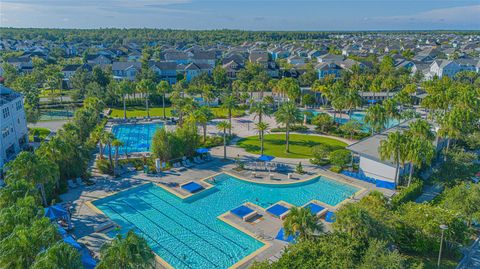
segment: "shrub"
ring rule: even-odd
[[[338,149],[331,152],[330,151],[329,158],[331,163],[336,166],[344,167],[351,163],[351,154],[349,150],[343,149]]]
[[[293,125],[295,126],[291,126],[290,129],[291,132],[304,132],[308,131],[308,127],[303,125]],[[274,132],[286,132],[286,128],[284,127],[276,127],[278,128],[273,128],[269,131]]]
[[[303,167],[301,163],[302,162],[299,162],[295,169],[297,173],[302,174],[304,173]]]
[[[336,173],[340,173],[342,171],[342,167],[338,166],[331,166],[329,170]]]
[[[109,163],[108,159],[100,159],[102,160],[97,160],[96,164],[98,169],[102,174],[106,174],[113,175],[113,167],[110,166],[110,161]]]
[[[411,182],[410,186],[404,188],[399,192],[392,198],[392,205],[397,206],[407,202],[415,200],[417,197],[421,195],[423,187],[423,181],[419,180],[418,180]]]

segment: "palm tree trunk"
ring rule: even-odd
[[[166,119],[166,115],[165,100],[165,91],[162,96],[162,100],[163,112],[163,118],[164,120]]]
[[[224,130],[223,135],[224,152],[224,159],[226,159],[226,130]]]
[[[109,153],[108,151],[108,156],[110,164],[110,165],[112,168],[112,169],[114,168],[112,155],[111,150],[111,143],[108,143],[108,149]]]
[[[207,124],[202,124],[203,126],[203,140],[204,144],[206,142],[207,130]]]
[[[286,152],[289,153],[289,125],[287,122],[286,127]]]
[[[38,188],[40,189],[42,201],[45,208],[46,207],[48,206],[46,198],[45,189],[43,184],[38,184]]]
[[[229,109],[229,116],[228,114],[229,118],[229,125],[230,123],[229,130],[229,136],[233,135],[231,134],[232,128],[232,111],[230,107]]]
[[[149,120],[150,118],[149,107],[148,94],[146,96],[146,104],[147,116]]]
[[[261,155],[265,154],[264,153],[264,135],[263,131],[259,132],[261,133]]]
[[[126,99],[124,94],[122,100],[123,98],[123,106],[124,114],[124,118],[125,120],[127,118],[126,113]]]
[[[399,164],[398,162],[396,163],[395,176],[394,180],[396,187],[398,184],[397,180],[398,176],[399,168]]]
[[[410,167],[409,176],[409,180],[407,186],[407,187],[410,186],[413,174],[414,166],[412,162],[410,162]]]
[[[100,154],[99,159],[102,160],[103,158],[103,145],[101,141],[99,143],[99,152]]]

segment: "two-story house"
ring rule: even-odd
[[[112,71],[114,79],[119,80],[128,79],[126,80],[134,81],[137,75],[141,70],[141,63],[139,62],[113,62],[112,67]]]

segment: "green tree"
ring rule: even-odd
[[[480,221],[480,185],[463,182],[451,188],[444,190],[441,202],[441,206],[446,209],[450,210],[459,214],[467,221],[467,224],[470,228],[474,221],[476,222]]]
[[[329,159],[332,164],[339,167],[344,167],[351,163],[351,153],[349,150],[343,149],[336,149],[338,150],[331,151],[329,154]]]
[[[6,183],[9,184],[17,180],[25,179],[36,185],[40,192],[44,206],[48,206],[46,190],[46,184],[49,188],[48,192],[52,192],[51,188],[56,185],[59,179],[59,168],[56,164],[43,156],[39,156],[31,152],[23,151],[12,161],[6,165]]]
[[[366,111],[366,112],[364,120],[367,125],[368,123],[370,130],[371,128],[372,136],[375,132],[379,133],[382,129],[384,129],[386,124],[388,121],[387,114],[385,109],[383,106],[376,104],[376,105],[369,107]]]
[[[340,130],[341,130],[345,133],[349,134],[350,139],[353,139],[353,135],[356,133],[360,132],[362,127],[360,123],[356,120],[350,120],[340,126]]]
[[[227,72],[226,74],[226,69],[221,66],[222,65],[218,65],[214,68],[213,73],[213,80],[216,87],[223,88],[227,87],[228,83]]]
[[[261,147],[261,155],[263,155],[264,151],[264,136],[266,132],[267,132],[269,128],[269,124],[262,122],[258,122],[260,123],[256,123],[255,128],[258,132],[260,137]]]
[[[280,106],[277,112],[275,112],[275,117],[276,121],[285,125],[286,131],[286,151],[288,154],[289,150],[289,142],[290,126],[296,122],[300,117],[300,110],[298,109],[293,101],[290,101],[285,103]]]
[[[357,268],[362,269],[401,269],[405,268],[405,260],[402,256],[397,250],[389,251],[389,248],[387,242],[374,239],[369,241],[369,245],[364,254],[361,265]]]
[[[404,160],[407,153],[407,140],[404,134],[398,131],[390,132],[385,140],[382,140],[378,149],[380,156],[382,160],[392,161],[395,166],[395,175],[394,180],[395,184],[398,184],[399,172],[399,166],[402,160]]]
[[[157,83],[156,89],[157,93],[161,94],[162,96],[162,101],[163,115],[163,119],[166,119],[166,115],[165,100],[166,94],[171,92],[171,87],[169,83],[165,81],[161,81],[158,85]]]
[[[319,128],[321,132],[325,132],[333,123],[332,118],[331,116],[325,113],[321,113],[319,114],[318,114],[312,118],[312,124],[313,124],[318,128]]]
[[[44,252],[40,253],[35,260],[35,261],[31,268],[34,269],[64,268],[79,269],[83,268],[83,265],[81,261],[81,257],[79,252],[74,248],[64,242],[60,242],[55,244],[49,248]]]
[[[224,155],[224,159],[228,158],[227,157],[226,150],[227,141],[226,140],[226,130],[231,128],[231,126],[229,122],[225,121],[220,121],[222,122],[218,122],[217,127],[218,130],[223,132],[223,137]]]
[[[283,222],[284,232],[286,236],[297,236],[301,240],[314,238],[315,234],[323,231],[323,226],[318,217],[312,214],[309,208],[301,207],[293,207]]]
[[[226,109],[228,112],[228,117],[230,126],[229,129],[229,134],[231,137],[232,119],[232,111],[236,108],[237,104],[237,101],[234,96],[228,95],[224,95],[221,100],[222,102],[222,108]]]
[[[200,123],[203,129],[203,143],[205,143],[207,138],[207,126],[208,122],[214,118],[214,114],[210,108],[206,106],[202,106],[193,112],[193,116],[194,116],[196,122]]]
[[[122,80],[119,84],[118,82],[117,88],[118,94],[122,96],[123,107],[124,113],[124,119],[127,119],[126,106],[126,97],[134,92],[134,88],[132,82],[131,82],[127,80]]]
[[[122,235],[118,234],[116,238],[112,241],[103,245],[100,251],[101,256],[101,260],[97,267],[98,269],[121,268],[129,269],[140,268],[154,268],[154,256],[145,239],[137,235],[131,230],[123,237]]]
[[[137,91],[142,93],[144,95],[146,108],[147,112],[147,117],[150,118],[149,105],[149,100],[150,94],[154,92],[155,90],[155,85],[152,80],[148,79],[143,79],[137,84],[136,89]]]
[[[249,112],[255,114],[255,118],[259,117],[258,118],[258,123],[261,123],[263,119],[263,116],[270,116],[272,112],[270,106],[266,103],[262,101],[263,102],[257,102],[253,104]]]

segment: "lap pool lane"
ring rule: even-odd
[[[154,252],[168,263],[175,268],[228,268],[263,246],[262,242],[218,219],[218,216],[246,202],[251,202],[265,208],[281,200],[297,206],[301,206],[312,200],[318,200],[330,205],[334,206],[347,198],[359,190],[355,187],[322,177],[315,178],[307,182],[290,185],[271,185],[251,183],[236,178],[227,174],[215,175],[215,182],[209,182],[215,186],[184,200],[153,184],[149,184],[122,192],[93,202],[93,204],[114,221],[121,226],[120,232],[124,233],[132,229],[145,238]]]

